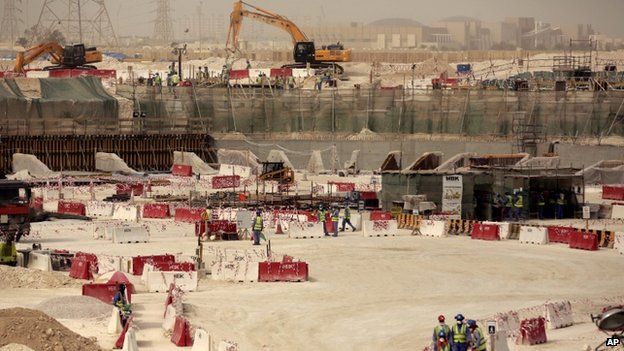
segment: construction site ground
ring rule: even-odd
[[[573,250],[562,244],[524,245],[515,240],[494,242],[475,240],[462,236],[439,238],[411,236],[409,230],[399,230],[399,237],[363,237],[361,232],[343,233],[337,238],[295,240],[282,236],[270,236],[273,251],[307,261],[310,268],[310,281],[303,283],[232,283],[202,279],[197,291],[184,294],[185,313],[194,325],[201,326],[217,338],[236,341],[243,350],[420,350],[428,344],[438,314],[445,314],[449,321],[459,311],[469,318],[485,319],[497,313],[537,306],[547,301],[572,300],[576,324],[572,327],[548,331],[548,344],[520,348],[509,342],[511,350],[583,350],[586,344],[594,347],[606,337],[591,323],[590,313],[598,314],[603,305],[623,302],[624,281],[621,277],[624,260],[615,250],[603,249],[597,252]],[[24,241],[20,246],[29,246],[36,240],[48,248],[124,256],[146,255],[164,253],[194,255],[197,241],[192,232],[183,237],[154,233],[149,244],[118,244],[94,239],[88,230],[55,230],[41,233],[41,237]],[[139,329],[137,337],[141,351],[176,350],[161,328],[165,293],[145,293],[139,278],[135,278],[139,293],[132,298]],[[4,288],[0,294],[0,308],[21,307],[33,308],[51,297],[80,295],[80,287],[63,287],[54,289]],[[107,318],[58,319],[62,324],[85,337],[96,337],[103,348],[109,349],[117,336],[106,334]],[[251,242],[246,241],[206,243],[222,248],[251,248]]]

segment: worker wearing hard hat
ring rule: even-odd
[[[443,331],[439,332],[435,341],[434,340],[433,349],[435,351],[451,351],[451,347],[450,343],[448,339],[448,334]]]
[[[329,236],[329,235],[326,224],[326,212],[324,209],[323,204],[319,205],[319,209],[317,213],[317,221],[321,223],[323,227],[323,231],[325,236]]]
[[[438,339],[441,332],[445,333],[446,338],[450,335],[450,328],[445,322],[445,317],[444,315],[440,315],[439,317],[438,315],[438,320],[439,324],[434,327],[433,334],[433,339],[434,345]]]
[[[338,206],[334,206],[333,210],[331,213],[331,217],[333,232],[333,237],[337,237],[338,235],[339,212],[340,213]]]
[[[345,229],[347,224],[352,228],[352,232],[356,230],[355,226],[351,223],[351,215],[350,208],[348,203],[345,204],[343,223],[342,221],[342,227],[341,231],[345,231]]]
[[[254,241],[253,245],[260,245],[260,238],[262,234],[262,231],[264,227],[263,223],[262,212],[259,208],[256,212],[256,216],[254,219],[252,231],[253,231],[253,241]]]
[[[484,334],[478,326],[475,320],[468,320],[468,326],[470,330],[471,341],[471,345],[472,351],[486,351],[486,347],[487,343]]]
[[[467,327],[464,323],[464,316],[461,314],[457,314],[455,317],[456,323],[451,327],[451,331],[449,336],[449,340],[451,344],[451,351],[468,351],[468,347],[470,340],[470,334]]]

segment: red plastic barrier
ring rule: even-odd
[[[135,196],[139,196],[143,195],[144,187],[142,183],[119,183],[117,184],[116,185],[116,193],[119,194],[126,194],[131,195],[133,192]]]
[[[570,234],[569,247],[571,248],[587,250],[594,251],[598,250],[598,235],[590,233],[584,233],[579,231],[575,231]]]
[[[205,232],[205,221],[201,221],[199,222],[195,222],[195,235],[196,237],[204,234]]]
[[[360,200],[373,200],[377,199],[377,194],[378,193],[374,192],[363,191],[359,193],[360,195]]]
[[[517,344],[526,345],[532,345],[539,344],[547,342],[546,330],[545,325],[545,319],[542,317],[538,317],[540,318],[528,319],[521,321],[520,326],[520,333],[516,342]]]
[[[489,240],[500,240],[499,231],[499,225],[489,224],[476,223],[473,225],[471,237],[472,239]]]
[[[236,175],[232,176],[216,176],[212,178],[212,188],[215,189],[222,189],[227,188],[240,187],[240,177],[239,175]]]
[[[88,280],[93,278],[91,266],[91,262],[85,259],[73,259],[72,262],[69,275],[71,278],[78,279]]]
[[[602,198],[604,199],[619,200],[624,200],[624,185],[603,185],[602,192]]]
[[[170,212],[169,205],[164,203],[150,203],[143,206],[143,218],[170,218]]]
[[[153,264],[156,262],[175,262],[175,257],[172,255],[165,254],[167,255],[140,256],[134,257],[132,259],[132,275],[142,275],[144,266],[147,262],[149,264]]]
[[[117,271],[111,277],[107,282],[109,284],[117,284],[121,283],[125,284],[126,288],[126,290],[130,293],[135,293],[135,290],[133,285],[130,281],[128,277],[124,273]]]
[[[174,164],[172,168],[172,174],[176,176],[183,176],[188,177],[192,176],[192,167],[187,165],[184,165]]]
[[[94,254],[86,253],[82,252],[78,252],[73,256],[77,259],[81,259],[82,258],[95,263],[97,264],[98,260],[97,261],[97,256]]]
[[[60,201],[58,202],[57,211],[58,213],[85,216],[86,214],[86,209],[85,204],[76,202]]]
[[[229,76],[231,80],[235,80],[249,78],[249,70],[231,70]]]
[[[192,346],[192,342],[190,334],[190,328],[188,320],[181,316],[176,316],[176,320],[171,338],[171,342],[177,346],[182,347],[188,346]]]
[[[392,220],[393,218],[392,214],[389,212],[377,211],[373,211],[372,213],[371,211],[370,219],[371,221],[386,220]]]
[[[205,210],[202,208],[188,208],[180,207],[175,210],[175,221],[182,222],[188,222],[192,223],[200,221],[203,221],[202,214]]]
[[[355,191],[355,183],[343,182],[331,182],[328,184],[332,184],[335,185],[337,191],[340,192],[351,192]]]
[[[292,76],[292,69],[290,68],[271,68],[270,73],[270,77],[274,78],[277,77],[288,77]]]
[[[195,267],[194,263],[188,262],[153,262],[154,268],[160,271],[166,271],[164,272],[175,271],[183,271],[187,272],[194,271]]]
[[[292,258],[285,256],[282,262],[259,262],[259,274],[258,281],[263,282],[299,282],[308,280],[308,264],[305,262],[292,262]]]
[[[130,316],[125,325],[120,335],[116,341],[115,344],[115,349],[120,349],[124,346],[123,345],[125,339],[125,336],[133,321],[133,317],[131,316]]]
[[[569,244],[570,240],[570,236],[572,233],[577,231],[576,229],[571,227],[550,226],[547,228],[548,234],[549,242],[562,243]]]
[[[216,220],[209,223],[209,232],[212,233],[218,232],[220,231],[226,233],[237,233],[237,225],[235,222],[231,222],[226,220]]]
[[[96,298],[99,300],[108,304],[111,304],[117,291],[119,290],[120,283],[100,283],[98,284],[83,284],[82,289],[82,295]],[[126,283],[126,294],[128,303],[131,303],[132,290],[134,292],[134,288],[132,284],[128,286]]]

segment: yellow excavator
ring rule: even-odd
[[[284,65],[283,68],[306,68],[308,64],[313,68],[334,68],[337,73],[342,73],[344,70],[337,62],[351,62],[351,49],[345,49],[341,43],[325,46],[320,49],[316,49],[315,45],[297,25],[287,18],[264,9],[249,4],[243,1],[236,1],[230,17],[230,24],[226,48],[228,52],[233,54],[239,51],[238,40],[244,17],[248,17],[273,26],[283,30],[290,34],[294,45],[294,49],[293,54],[295,63]]]
[[[55,42],[49,42],[41,44],[18,53],[14,68],[14,73],[24,73],[24,67],[43,55],[49,54],[51,63],[55,66],[44,67],[45,70],[64,69],[97,69],[89,64],[97,63],[102,61],[102,53],[95,48],[85,48],[85,44],[79,44],[63,47],[59,44]]]

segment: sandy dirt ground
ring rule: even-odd
[[[205,328],[216,338],[237,341],[241,350],[420,350],[427,344],[438,314],[445,314],[449,318],[459,312],[473,319],[487,318],[495,313],[540,305],[547,300],[574,300],[575,319],[579,324],[572,327],[548,332],[550,343],[529,348],[533,350],[579,351],[587,344],[594,346],[605,338],[590,321],[589,313],[598,313],[601,305],[623,301],[624,285],[621,274],[624,267],[624,257],[609,249],[592,252],[570,249],[560,243],[544,246],[522,245],[515,241],[485,242],[464,237],[430,238],[409,236],[406,230],[396,237],[364,238],[359,231],[336,238],[298,240],[273,236],[272,249],[279,254],[289,254],[310,264],[310,281],[305,283],[232,283],[201,280],[198,291],[185,294],[185,314],[193,324]],[[53,231],[40,235],[44,247],[128,256],[166,253],[194,254],[196,243],[194,236],[153,235],[151,243],[124,245],[93,239],[89,231]],[[139,328],[138,336],[140,350],[176,350],[161,330],[164,294],[138,293],[133,301]],[[49,297],[80,294],[80,289],[62,289],[48,290],[13,289],[0,291],[0,307],[33,307]],[[115,337],[106,334],[106,320],[59,320],[67,327],[87,337],[96,336],[103,347],[110,348]],[[248,248],[250,242],[210,243],[221,248]],[[512,350],[530,349],[512,346]],[[27,239],[22,245],[32,244]]]

